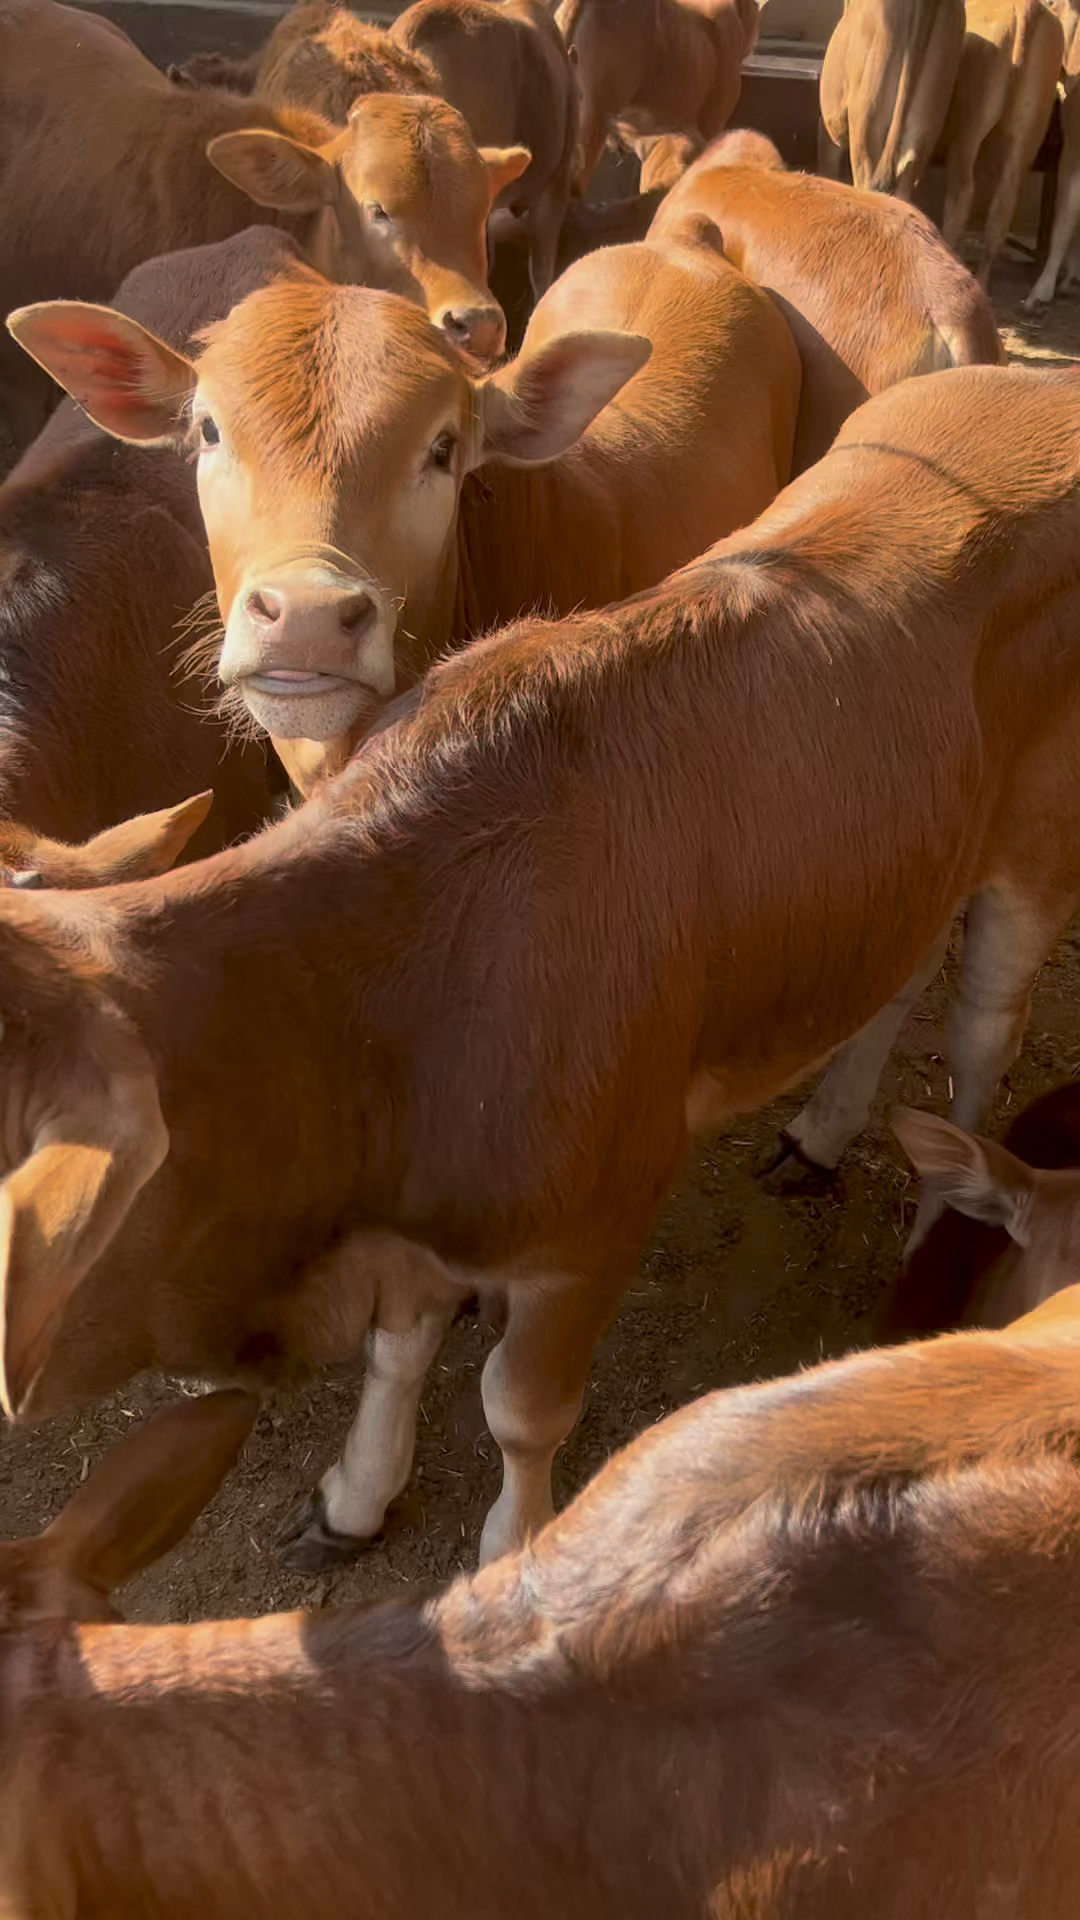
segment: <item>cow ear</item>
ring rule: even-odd
[[[10,1417],[32,1410],[34,1389],[49,1357],[71,1296],[119,1229],[139,1192],[165,1159],[169,1143],[151,1063],[133,1032],[116,1015],[94,1015],[102,1023],[92,1048],[81,1046],[77,1031],[51,1070],[60,1079],[52,1098],[48,1086],[34,1087],[47,1116],[38,1129],[29,1155],[0,1186],[0,1400]]]
[[[268,130],[246,130],[221,134],[209,142],[206,155],[217,170],[259,206],[295,213],[315,212],[336,198],[337,180],[335,169],[319,152],[279,132]]]
[[[500,192],[523,174],[531,163],[532,155],[530,149],[520,146],[501,149],[493,148],[480,148],[480,157],[488,171],[490,198],[493,203]]]
[[[159,875],[171,868],[209,813],[214,797],[211,789],[180,803],[154,812],[136,816],[97,835],[81,847],[71,850],[80,877],[66,883],[75,885],[98,886]]]
[[[92,420],[112,436],[129,442],[170,443],[177,435],[180,415],[196,383],[193,364],[135,321],[107,307],[72,301],[52,301],[18,309],[8,316],[7,327],[20,346],[81,405]]]
[[[516,360],[487,379],[479,389],[484,435],[479,461],[496,458],[523,463],[546,462],[564,453],[650,357],[652,344],[641,335],[599,330],[560,335],[533,352],[525,351]]]
[[[1004,1227],[1019,1245],[1028,1245],[1035,1183],[1031,1168],[997,1143],[969,1133],[943,1118],[918,1110],[900,1107],[890,1116],[893,1129],[921,1176],[932,1181],[935,1190],[954,1210],[986,1224]]]
[[[161,1410],[112,1450],[40,1539],[43,1555],[76,1595],[80,1586],[88,1586],[106,1595],[164,1554],[183,1538],[224,1479],[249,1434],[260,1405],[257,1396],[233,1388],[178,1402]]]

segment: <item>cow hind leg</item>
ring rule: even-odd
[[[367,1338],[367,1367],[360,1405],[340,1460],[331,1467],[283,1542],[285,1564],[300,1570],[313,1572],[351,1557],[359,1545],[380,1532],[389,1503],[401,1493],[411,1475],[420,1398],[426,1374],[440,1347],[456,1309],[452,1305],[440,1304],[420,1313],[411,1327],[399,1333],[374,1327]]]
[[[614,1309],[618,1295],[589,1278],[562,1278],[557,1284],[515,1282],[510,1291],[505,1333],[486,1361],[482,1379],[484,1415],[503,1457],[503,1487],[484,1524],[480,1550],[482,1565],[519,1546],[554,1515],[551,1478],[554,1457],[577,1421],[595,1342]]]
[[[935,941],[927,956],[898,993],[834,1055],[808,1102],[782,1134],[777,1149],[763,1169],[775,1186],[794,1186],[811,1172],[834,1170],[848,1143],[866,1126],[880,1078],[904,1019],[942,965],[950,930],[947,926]]]
[[[977,1131],[983,1124],[998,1085],[1019,1050],[1029,1017],[1032,988],[1039,970],[1073,913],[1077,899],[1072,891],[1040,899],[1025,895],[1007,884],[999,884],[976,893],[968,906],[958,993],[950,1015],[948,1052],[953,1088],[951,1115],[958,1126]],[[909,1257],[944,1208],[932,1182],[923,1182],[915,1223],[906,1248]]]

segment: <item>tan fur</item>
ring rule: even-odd
[[[417,0],[397,17],[389,31],[392,42],[433,67],[439,92],[461,112],[479,143],[494,146],[522,145],[532,154],[529,169],[503,192],[496,204],[494,233],[507,217],[528,242],[531,291],[538,300],[554,278],[559,235],[569,202],[578,141],[578,94],[567,54],[548,6],[541,0]]]
[[[801,472],[827,451],[846,416],[866,398],[906,378],[949,366],[1000,361],[1003,354],[988,301],[921,212],[900,202],[827,180],[785,171],[775,149],[759,135],[739,132],[724,136],[677,183],[657,213],[650,233],[659,237],[691,211],[711,218],[723,235],[726,255],[747,277],[770,292],[791,328],[803,362],[803,379],[792,471]]]
[[[119,32],[85,13],[43,0],[5,0],[0,13],[0,192],[6,212],[0,237],[0,308],[6,313],[29,302],[56,297],[106,299],[132,267],[153,255],[227,237],[260,217],[288,228],[322,270],[337,278],[388,286],[438,312],[448,305],[494,305],[486,287],[486,220],[491,197],[487,172],[462,119],[441,102],[393,100],[341,131],[309,113],[219,91],[175,88]],[[206,155],[210,143],[251,128],[286,134],[305,148],[323,200],[310,211],[255,211],[252,197],[229,182]],[[0,402],[17,445],[24,446],[40,424],[49,389],[6,341],[0,340]],[[404,204],[394,236],[374,230],[365,208],[399,186]],[[426,158],[421,191],[412,177]]]
[[[343,123],[354,100],[364,92],[390,92],[415,95],[440,92],[435,71],[428,61],[401,48],[388,34],[332,0],[298,0],[279,21],[262,52],[256,69],[255,90],[271,101],[305,107],[334,122]]]
[[[964,0],[845,0],[844,14],[828,43],[821,78],[821,112],[827,133],[840,149],[850,153],[854,186],[912,197],[932,160],[948,112],[964,41]]]
[[[966,37],[952,101],[943,134],[946,170],[946,196],[942,230],[949,245],[959,248],[970,220],[980,155],[992,155],[992,191],[983,226],[978,273],[981,285],[988,285],[995,261],[1008,235],[1022,184],[1046,135],[1065,55],[1065,37],[1060,20],[1038,0],[966,0]]]
[[[962,1334],[899,1353],[864,1353],[787,1380],[710,1395],[665,1420],[616,1457],[530,1549],[429,1601],[191,1626],[134,1627],[108,1620],[108,1593],[182,1534],[237,1452],[255,1409],[242,1395],[213,1395],[166,1409],[112,1453],[42,1537],[1,1547],[0,1904],[55,1920],[108,1920],[121,1913],[257,1920],[507,1920],[751,1916],[758,1920],[901,1920],[999,1912],[1072,1920],[1080,1855],[1074,1751],[1080,1732],[1080,1478],[1075,1459],[1080,1303],[1075,1287],[1002,1335]]]
[[[379,1351],[402,1352],[390,1302],[401,1270],[428,1320],[477,1287],[505,1301],[507,1327],[484,1372],[483,1402],[508,1473],[484,1551],[504,1550],[542,1518],[552,1454],[574,1422],[596,1333],[611,1314],[686,1145],[688,1091],[707,1084],[714,1120],[768,1101],[868,1022],[913,974],[966,899],[976,931],[1004,895],[1025,935],[1017,951],[985,944],[973,1000],[962,972],[954,1033],[958,1103],[985,1096],[1020,1038],[1032,976],[1080,897],[1080,804],[1077,797],[1080,375],[969,367],[902,384],[858,410],[829,454],[753,523],[663,585],[608,613],[517,625],[439,664],[334,781],[280,826],[201,866],[101,894],[0,894],[0,1015],[18,1014],[3,1034],[3,1148],[31,1203],[42,1111],[115,1128],[120,1067],[101,1049],[118,1024],[151,1063],[171,1150],[70,1300],[28,1267],[10,1318],[53,1338],[32,1386],[18,1340],[2,1356],[15,1410],[45,1414],[151,1366],[239,1379],[272,1377],[327,1349],[335,1281],[344,1301],[371,1298]],[[270,1037],[289,1103],[252,1102]],[[415,1351],[397,1373],[401,1403],[416,1390]]]
[[[582,96],[580,156],[575,183],[577,194],[584,195],[614,124],[627,137],[672,133],[693,135],[704,142],[713,139],[726,125],[740,98],[742,60],[752,51],[758,33],[758,0],[563,0],[555,15],[575,63]]]

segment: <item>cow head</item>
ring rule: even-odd
[[[494,198],[526,169],[531,157],[527,148],[478,149],[461,114],[441,100],[425,96],[372,94],[355,101],[346,128],[323,147],[307,147],[283,131],[246,130],[221,134],[208,144],[208,157],[216,168],[259,205],[308,217],[312,228],[305,238],[308,257],[333,281],[356,281],[393,291],[421,306],[457,347],[485,365],[499,358],[505,343],[505,317],[487,287],[487,219]]]
[[[20,888],[78,888],[106,886],[162,873],[174,864],[210,811],[214,793],[207,791],[179,804],[147,814],[132,817],[78,845],[56,842],[20,824],[0,821],[0,883]]]
[[[128,440],[185,442],[194,452],[224,631],[219,671],[226,685],[238,688],[256,721],[278,740],[359,738],[399,685],[409,683],[449,637],[457,568],[457,512],[464,477],[489,461],[546,462],[563,453],[649,356],[649,342],[635,335],[599,331],[556,335],[486,379],[476,378],[418,310],[391,295],[327,284],[313,274],[260,289],[209,332],[197,367],[118,313],[72,303],[49,303],[11,316],[10,330],[104,429]]]

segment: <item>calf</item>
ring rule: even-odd
[[[480,155],[461,117],[442,102],[409,98],[361,102],[343,131],[302,112],[222,92],[175,88],[110,24],[48,0],[9,0],[0,16],[0,119],[6,130],[0,162],[0,193],[6,213],[0,234],[0,311],[53,296],[107,299],[129,270],[149,256],[223,238],[251,223],[253,201],[291,231],[318,266],[332,277],[386,286],[420,301],[456,342],[486,358],[502,351],[503,325],[486,287],[486,221],[491,200],[523,164],[521,155]],[[0,405],[17,445],[24,446],[42,421],[49,391],[5,341],[0,349]]]
[[[757,133],[727,134],[687,172],[661,204],[650,232],[658,236],[692,212],[711,218],[722,233],[726,255],[747,277],[770,292],[788,323],[802,358],[803,378],[792,468],[799,473],[823,455],[850,413],[868,397],[912,375],[957,365],[999,362],[1004,357],[988,300],[924,215],[912,206],[821,178],[786,171],[773,144]]]
[[[274,28],[258,62],[254,88],[267,99],[308,108],[333,122],[344,122],[356,98],[367,93],[436,94],[440,91],[435,70],[427,60],[398,45],[388,33],[332,0],[298,0]]]
[[[825,131],[840,150],[849,154],[855,187],[894,193],[910,200],[930,164],[944,126],[960,62],[965,29],[963,0],[845,0],[843,16],[829,40],[821,75],[820,104]]]
[[[896,1920],[999,1912],[1072,1920],[1080,1851],[1075,1749],[1080,1736],[1080,1478],[1075,1457],[1080,1305],[1076,1288],[1004,1334],[958,1334],[922,1347],[856,1356],[788,1380],[712,1394],[660,1423],[618,1456],[531,1548],[427,1601],[187,1626],[127,1627],[111,1611],[108,1592],[178,1540],[235,1456],[256,1408],[243,1393],[214,1394],[166,1408],[107,1458],[41,1537],[0,1546],[1,1902],[5,1911],[97,1920],[123,1913],[288,1920],[501,1920],[696,1919],[707,1912],[780,1920]]]
[[[390,30],[391,41],[434,68],[438,91],[460,111],[478,140],[522,145],[532,157],[527,170],[504,191],[492,218],[493,237],[520,232],[528,244],[530,281],[535,299],[544,293],[554,277],[559,237],[570,197],[578,134],[578,94],[567,53],[545,0],[418,0],[398,16]]]
[[[625,0],[562,0],[555,15],[577,71],[581,94],[580,157],[575,180],[576,193],[584,196],[614,123],[631,138],[671,132],[696,135],[703,141],[711,140],[725,127],[740,98],[742,62],[756,42],[758,27],[757,0]]]
[[[966,0],[966,35],[955,87],[944,130],[946,189],[943,230],[948,245],[958,250],[970,218],[980,154],[993,155],[993,188],[983,227],[978,272],[980,283],[987,286],[996,259],[1008,235],[1022,184],[1047,133],[1065,53],[1065,35],[1059,19],[1039,0]]]
[[[303,1563],[332,1558],[374,1534],[408,1477],[421,1381],[457,1305],[480,1291],[505,1325],[482,1376],[483,1408],[504,1460],[504,1487],[483,1529],[489,1559],[551,1517],[551,1459],[576,1419],[594,1340],[612,1314],[692,1130],[768,1101],[852,1036],[808,1113],[807,1147],[865,1116],[884,1053],[966,898],[969,924],[951,1047],[959,1121],[972,1125],[1019,1040],[1033,976],[1080,897],[1080,795],[1077,791],[1080,375],[971,367],[900,385],[858,410],[829,454],[753,524],[653,591],[604,613],[504,630],[437,665],[336,778],[281,824],[197,867],[98,894],[0,893],[4,1285],[0,1361],[10,1411],[41,1416],[150,1368],[246,1381],[351,1354],[370,1330],[369,1371],[355,1427],[294,1542]],[[288,1102],[253,1100],[270,1061]]]
[[[714,228],[693,214],[655,243],[606,249],[570,268],[535,310],[518,361],[477,383],[418,311],[386,296],[314,281],[265,290],[211,334],[197,367],[107,312],[60,306],[14,316],[16,334],[110,431],[150,440],[176,433],[176,406],[189,391],[199,448],[199,484],[225,626],[218,670],[272,737],[296,784],[306,790],[316,769],[339,764],[396,688],[410,684],[440,649],[539,604],[566,613],[647,587],[766,506],[788,476],[799,380],[798,358],[785,324],[770,302],[724,260]],[[129,404],[132,385],[141,392],[137,418]],[[303,741],[324,743],[314,760]]]
[[[273,799],[262,752],[234,743],[190,677],[185,684],[178,669],[178,622],[200,620],[200,605],[214,588],[191,468],[133,444],[116,445],[66,400],[0,490],[0,664],[4,688],[0,737],[0,811],[51,839],[75,841],[214,785],[218,804],[192,840],[192,854],[206,854],[259,826]],[[254,228],[223,242],[148,262],[128,276],[117,297],[119,308],[180,346],[256,287],[300,268],[295,243],[270,229]]]
[[[893,1117],[894,1129],[922,1177],[945,1208],[889,1291],[875,1321],[876,1336],[887,1340],[957,1324],[1003,1326],[1018,1312],[1034,1308],[1058,1288],[1080,1280],[1080,1088],[1069,1082],[1044,1096],[1014,1119],[1001,1144],[975,1136],[931,1114],[901,1108]]]

